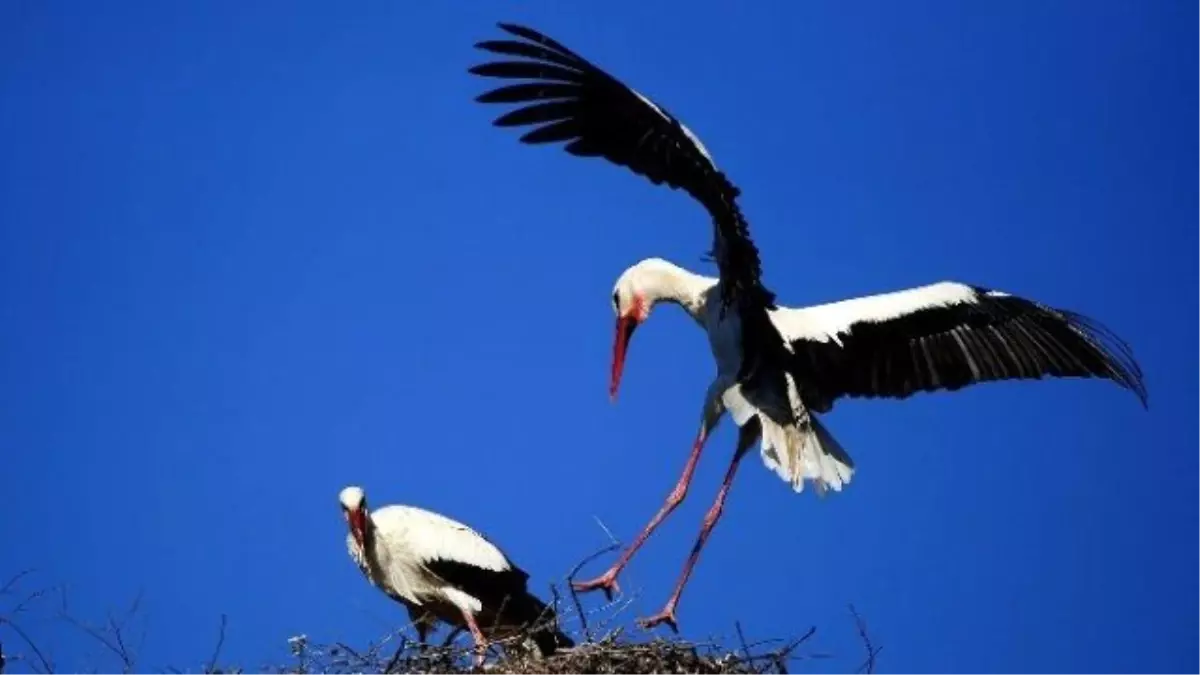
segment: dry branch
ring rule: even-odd
[[[864,645],[867,655],[865,660],[861,666],[857,669],[856,673],[874,673],[876,658],[882,647],[874,647],[868,634],[865,622],[861,617],[853,605],[851,604],[849,608],[854,620],[858,634]]]

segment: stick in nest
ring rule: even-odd
[[[874,672],[877,654],[881,651],[881,647],[874,647],[868,635],[866,626],[864,621],[851,603],[849,608],[855,622],[858,633],[864,644],[867,654],[865,661],[859,667],[856,672],[861,673],[865,672],[869,674]]]
[[[593,641],[582,604],[577,593],[574,589],[574,581],[576,576],[582,568],[593,560],[603,555],[619,549],[621,543],[615,540],[603,548],[596,551],[580,560],[571,570],[566,577],[567,587],[570,591],[573,602],[580,619],[582,631],[586,642]]]
[[[225,640],[227,624],[227,615],[222,614],[220,618],[217,641],[213,651],[204,672],[210,674],[216,672],[217,664]]]

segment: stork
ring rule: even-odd
[[[346,541],[350,556],[371,583],[407,608],[422,645],[438,619],[458,628],[466,626],[475,641],[477,666],[483,662],[490,637],[501,639],[527,632],[543,657],[574,644],[563,632],[545,626],[556,624],[555,612],[526,589],[528,574],[513,564],[500,549],[468,526],[439,514],[408,505],[388,505],[369,513],[364,489],[347,485],[338,496],[349,531]]]
[[[739,428],[737,444],[720,489],[666,607],[641,623],[648,628],[664,622],[677,632],[676,607],[694,565],[721,512],[741,458],[758,441],[763,462],[800,493],[809,479],[819,494],[839,490],[851,480],[854,463],[816,417],[844,397],[904,398],[918,391],[955,390],[978,382],[1049,377],[1102,377],[1134,392],[1145,407],[1146,391],[1139,368],[1126,344],[1110,332],[1084,316],[997,291],[951,281],[803,309],[781,308],[762,280],[758,252],[736,199],[741,191],[720,171],[703,143],[670,112],[556,41],[531,28],[501,22],[500,28],[522,40],[488,40],[475,47],[494,53],[523,58],[475,65],[469,72],[480,76],[531,81],[503,86],[476,97],[478,102],[524,104],[494,120],[497,127],[537,126],[519,138],[525,144],[565,143],[570,155],[603,158],[653,182],[686,191],[707,210],[713,222],[713,254],[720,277],[703,277],[660,259],[646,259],[623,272],[616,284],[611,302],[617,317],[609,395],[616,396],[630,339],[658,301],[679,304],[707,333],[718,371],[703,399],[700,427],[680,480],[654,517],[606,574],[575,585],[576,590],[618,591],[617,577],[649,535],[683,500],[706,439],[727,411]]]

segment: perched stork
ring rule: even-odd
[[[358,486],[347,486],[338,496],[349,530],[346,542],[351,557],[371,583],[407,608],[423,645],[436,620],[468,629],[474,638],[478,663],[482,663],[488,644],[485,634],[500,640],[527,631],[543,657],[574,644],[566,635],[545,625],[557,623],[553,610],[526,589],[527,573],[515,566],[501,550],[471,528],[442,515],[411,506],[388,505],[369,513],[364,491]]]
[[[821,495],[828,488],[839,492],[852,476],[853,462],[816,418],[841,397],[904,398],[918,391],[955,390],[978,381],[1051,377],[1095,377],[1109,379],[1135,392],[1145,406],[1146,394],[1140,371],[1128,348],[1117,337],[1085,317],[993,290],[949,282],[802,309],[781,308],[761,280],[759,256],[736,198],[741,192],[723,175],[700,140],[668,111],[549,37],[526,27],[502,23],[499,27],[523,40],[493,40],[476,44],[481,50],[525,58],[476,65],[470,72],[485,77],[532,80],[499,88],[478,96],[478,102],[526,104],[494,120],[497,126],[539,125],[520,138],[527,145],[566,141],[565,151],[580,157],[602,157],[654,182],[686,191],[707,210],[713,221],[713,254],[720,274],[717,279],[700,276],[660,259],[647,259],[626,270],[618,280],[611,300],[617,317],[609,395],[616,396],[630,338],[658,301],[680,304],[707,333],[718,370],[702,404],[700,428],[681,478],[664,505],[613,566],[601,577],[575,585],[577,590],[617,591],[617,576],[644,541],[685,496],[704,442],[727,410],[740,429],[733,460],[665,609],[642,622],[647,628],[665,622],[677,631],[676,607],[695,562],[719,516],[741,457],[758,441],[763,462],[799,493],[810,478]]]

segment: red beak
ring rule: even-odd
[[[627,349],[632,335],[639,324],[636,317],[631,314],[617,317],[616,330],[614,342],[609,391],[611,400],[615,400],[623,371]]]
[[[359,546],[364,546],[366,523],[366,517],[363,509],[355,509],[348,512],[351,532]]]

